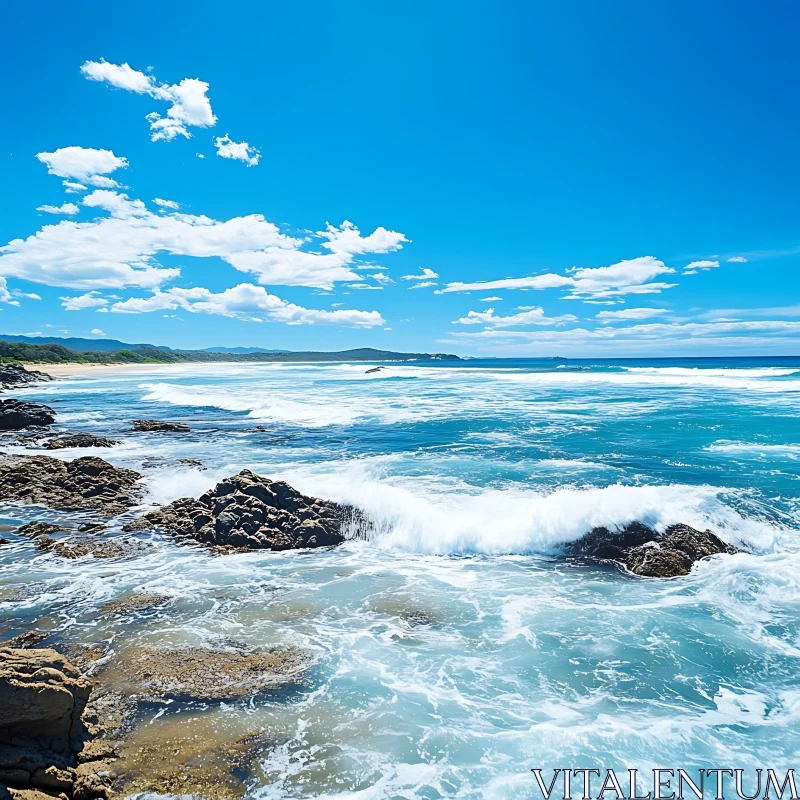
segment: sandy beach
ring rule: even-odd
[[[152,363],[142,364],[94,364],[88,363],[44,364],[26,364],[27,368],[48,374],[55,378],[83,377],[98,374],[121,374],[145,372],[168,368],[174,369],[190,367],[194,370],[206,368],[212,368],[230,364],[245,365],[250,362],[185,362],[169,364]]]

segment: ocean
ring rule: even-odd
[[[313,654],[313,664],[298,685],[242,703],[186,707],[180,703],[153,708],[149,725],[168,725],[192,713],[220,738],[268,730],[271,742],[247,776],[247,798],[541,798],[530,769],[543,768],[797,767],[800,742],[800,357],[636,360],[472,360],[457,362],[179,365],[128,373],[99,371],[14,393],[53,406],[62,429],[120,438],[115,448],[58,451],[60,459],[92,454],[145,474],[151,504],[197,494],[244,468],[287,481],[307,494],[357,505],[373,522],[336,549],[296,552],[251,552],[220,557],[154,532],[138,534],[151,548],[130,559],[69,561],[36,551],[31,541],[9,534],[12,543],[0,548],[0,639],[37,627],[78,642],[104,641],[117,651],[140,644],[199,645],[231,640],[261,647],[295,645]],[[747,552],[700,561],[688,577],[666,580],[638,578],[612,565],[567,562],[559,549],[597,525],[618,526],[637,520],[661,529],[678,522],[714,532]],[[145,619],[102,618],[97,608],[135,589],[171,595],[175,602]],[[129,421],[143,417],[186,422],[190,434],[133,434]],[[4,508],[0,523],[63,519],[65,514],[26,507]],[[39,453],[16,443],[5,452]],[[203,468],[177,462],[196,458]]]

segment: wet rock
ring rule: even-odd
[[[4,538],[5,537],[0,537],[0,546],[5,545],[10,543],[10,541],[9,540]]]
[[[366,522],[356,509],[303,495],[284,482],[274,481],[244,469],[238,475],[225,479],[199,498],[181,498],[168,505],[150,512],[126,526],[126,530],[158,528],[184,539],[192,539],[208,545],[229,550],[261,549],[282,550],[336,545],[344,541],[343,530],[350,525],[366,526]]]
[[[700,531],[683,524],[670,526],[661,534],[640,523],[632,523],[616,533],[604,527],[595,528],[579,540],[566,546],[567,556],[616,561],[639,576],[665,578],[687,575],[697,561],[709,556],[720,554],[732,554],[739,552],[737,548],[724,542],[710,531]]]
[[[149,546],[132,538],[124,539],[120,538],[103,540],[91,537],[70,537],[65,540],[57,540],[47,536],[38,536],[35,541],[37,549],[43,552],[49,552],[68,559],[75,559],[88,556],[100,559],[118,558],[135,556],[146,550]]]
[[[191,796],[219,800],[240,797],[245,794],[250,776],[255,772],[257,759],[272,742],[260,729],[247,731],[248,721],[246,715],[237,716],[212,712],[165,716],[134,730],[121,747],[119,760],[115,765],[119,777],[114,789],[120,794],[130,796],[145,792],[177,797]]]
[[[79,448],[100,447],[111,447],[119,444],[119,441],[109,439],[104,437],[86,433],[78,433],[64,436],[52,439],[46,442],[44,448],[53,450],[56,449]]]
[[[182,423],[178,423],[148,419],[136,420],[132,422],[133,430],[141,432],[188,432],[191,430],[189,426]]]
[[[29,630],[0,643],[0,647],[16,649],[28,649],[37,647],[43,641],[48,638],[50,634],[42,631],[33,630]]]
[[[136,614],[162,607],[172,601],[172,596],[154,593],[140,592],[123,596],[107,603],[101,607],[100,613],[105,616],[112,616]]]
[[[125,694],[154,699],[191,699],[205,701],[235,700],[250,697],[296,680],[308,665],[310,659],[304,652],[296,648],[266,651],[239,649],[214,650],[200,647],[171,649],[140,647],[125,651],[104,673],[104,681],[119,686]]]
[[[19,364],[0,364],[0,389],[5,390],[22,386],[27,386],[44,381],[51,381],[53,377],[40,371],[30,370]]]
[[[19,790],[39,790],[49,794],[70,793],[74,784],[77,756],[89,735],[81,720],[91,692],[91,683],[62,656],[51,649],[16,649],[4,647],[0,649],[0,769],[5,784]]]
[[[30,538],[36,538],[40,536],[48,536],[53,533],[70,530],[63,525],[39,521],[35,521],[21,526],[15,532],[16,534]]]
[[[19,430],[33,426],[47,426],[55,423],[55,411],[48,406],[38,403],[13,399],[0,400],[0,430]]]
[[[138,502],[144,488],[137,483],[142,476],[133,470],[115,467],[102,459],[91,456],[65,461],[47,456],[0,456],[0,501],[15,501],[32,504],[43,504],[53,508],[71,510],[95,510],[109,516],[119,514]]]

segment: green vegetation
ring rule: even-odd
[[[133,349],[123,349],[112,352],[101,352],[93,351],[79,352],[58,344],[52,343],[38,345],[21,342],[11,342],[0,340],[0,362],[13,362],[39,364],[80,363],[117,364],[140,363],[245,362],[328,361],[391,361],[432,359],[441,360],[460,360],[457,356],[445,354],[403,353],[366,348],[336,352],[240,353],[224,353],[197,351],[181,352],[143,345]]]

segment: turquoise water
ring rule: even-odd
[[[58,457],[96,454],[145,474],[151,503],[197,493],[244,467],[291,482],[304,492],[361,506],[375,523],[368,541],[358,535],[333,551],[215,556],[150,533],[148,553],[118,562],[66,561],[38,553],[19,536],[0,551],[0,591],[24,588],[23,601],[0,603],[0,615],[10,636],[36,622],[69,639],[109,642],[119,652],[138,643],[212,643],[226,637],[253,644],[297,644],[314,653],[314,666],[297,689],[245,705],[209,709],[221,725],[267,729],[275,739],[247,792],[253,798],[302,797],[526,798],[540,796],[529,771],[533,767],[796,767],[800,720],[800,358],[627,361],[505,360],[393,364],[367,376],[365,364],[179,366],[67,379],[17,394],[51,404],[63,429],[110,435],[124,442],[109,450],[63,451]],[[639,579],[607,566],[572,565],[559,558],[559,546],[597,525],[622,525],[637,519],[661,528],[678,521],[710,529],[749,552],[701,562],[689,577],[664,582]],[[171,594],[175,603],[138,626],[129,619],[98,620],[100,605],[135,588]],[[185,421],[194,433],[179,436],[129,433],[129,420],[143,417]],[[4,523],[46,517],[40,511],[6,508]],[[178,458],[200,459],[205,470],[178,465]],[[160,709],[159,723],[182,708]]]

